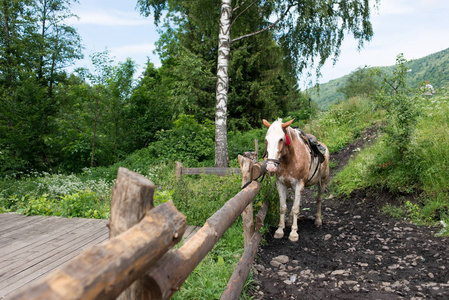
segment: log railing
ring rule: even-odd
[[[239,168],[235,168],[215,167],[205,167],[189,168],[183,167],[181,162],[176,162],[176,167],[175,172],[177,180],[179,180],[180,179],[182,175],[198,175],[202,174],[211,175],[225,176],[228,175],[239,174],[241,173]]]
[[[248,206],[252,207],[252,202],[260,189],[260,183],[254,180],[232,198],[219,210],[210,217],[199,231],[177,250],[171,248],[180,241],[186,229],[186,218],[175,207],[171,200],[154,208],[153,202],[154,184],[145,177],[120,167],[112,195],[110,229],[110,240],[91,247],[63,266],[27,288],[13,295],[10,299],[116,299],[169,299],[180,287],[190,274],[238,217]],[[261,237],[259,230],[265,216],[267,208],[266,203],[256,216],[256,228],[251,230],[251,237],[245,228],[246,244],[244,253],[221,299],[237,299],[240,294],[247,277]],[[239,158],[246,166],[242,171],[244,180],[258,178],[257,174],[264,171],[264,165],[256,165],[247,158]],[[252,219],[252,209],[251,215],[247,214],[246,219]]]

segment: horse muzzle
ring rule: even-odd
[[[267,159],[267,171],[271,173],[273,173],[277,171],[280,164],[280,161],[277,159]]]

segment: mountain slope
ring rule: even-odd
[[[407,80],[410,87],[418,87],[421,82],[429,81],[434,87],[437,90],[448,85],[449,83],[449,48],[439,52],[431,54],[422,58],[414,60],[410,60],[407,64],[410,70],[407,74]],[[338,89],[344,86],[350,74],[344,76],[320,85],[318,90],[317,87],[309,88],[305,92],[312,100],[316,102],[321,109],[327,109],[330,104],[339,102],[345,99],[345,95],[337,91]],[[386,67],[379,67],[386,72],[389,73],[393,70],[395,66],[390,66]]]

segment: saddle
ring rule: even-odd
[[[306,144],[308,144],[311,150],[311,155],[313,158],[318,157],[319,161],[319,163],[322,163],[325,159],[324,155],[325,151],[325,148],[320,144],[315,136],[311,134],[307,134],[305,133],[300,129],[295,127],[294,129],[299,132],[299,135],[303,140]]]

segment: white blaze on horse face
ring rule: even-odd
[[[267,147],[267,157],[269,161],[271,159],[276,160],[280,159],[279,146],[280,145],[279,141],[285,138],[285,134],[282,129],[282,122],[278,120],[278,121],[273,122],[268,130],[266,135]],[[271,162],[267,162],[267,170],[270,172],[276,172],[278,167],[275,163]]]

